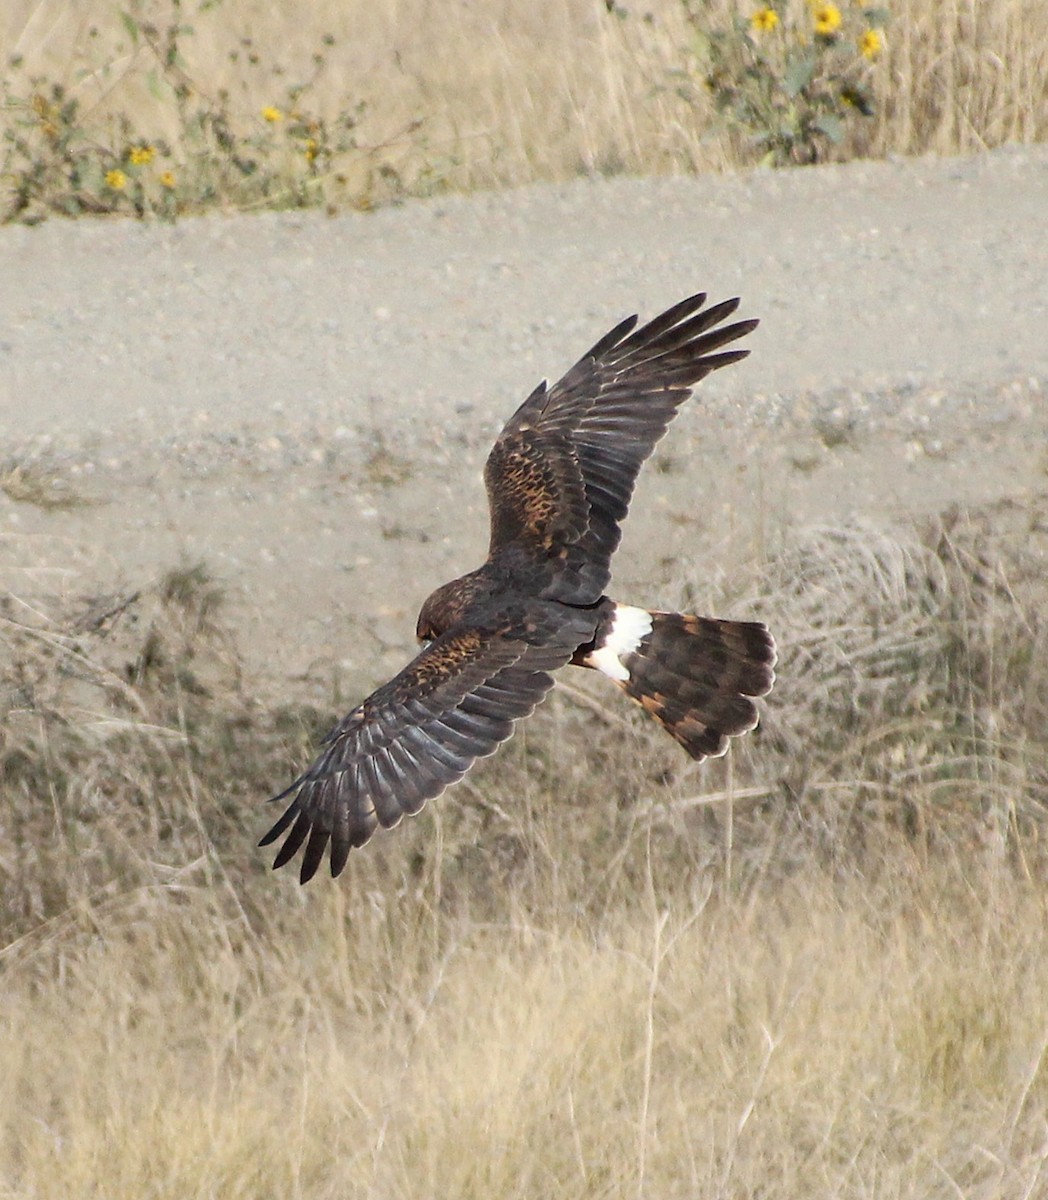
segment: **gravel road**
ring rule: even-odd
[[[482,558],[486,517],[479,471],[498,426],[541,377],[555,376],[623,314],[655,311],[696,290],[743,297],[742,314],[762,318],[747,361],[712,377],[672,430],[642,483],[617,567],[637,601],[658,601],[659,565],[725,555],[740,537],[748,547],[790,523],[854,518],[897,521],[953,503],[1036,502],[1048,485],[1048,147],[1002,150],[973,159],[904,161],[717,177],[587,181],[484,196],[441,198],[369,214],[221,215],[168,226],[86,220],[0,229],[0,471],[37,472],[71,507],[51,509],[0,493],[0,585],[20,596],[72,595],[143,582],[184,556],[209,562],[237,602],[245,652],[261,675],[314,678],[330,660],[367,683],[405,659],[419,602],[432,586]]]

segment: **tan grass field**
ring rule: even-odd
[[[75,910],[5,957],[2,1123],[4,1193],[21,1197],[524,1197],[563,1195],[594,1197],[1037,1197],[1045,1187],[1046,926],[1043,890],[988,862],[920,869],[904,859],[882,864],[884,879],[840,878],[811,865],[787,877],[772,868],[723,903],[662,882],[592,921],[570,911],[532,916],[509,895],[501,919],[483,923],[434,911],[430,886],[413,895],[319,887],[280,920],[245,919],[224,889],[173,881]]]
[[[500,0],[442,5],[416,0],[276,6],[245,0],[208,5],[151,0],[128,6],[137,19],[163,30],[180,23],[192,28],[178,40],[180,74],[209,99],[227,89],[231,113],[245,139],[265,127],[258,116],[265,105],[280,105],[289,85],[316,79],[303,104],[321,116],[354,111],[359,152],[336,163],[341,184],[324,192],[366,205],[406,194],[499,187],[592,174],[644,174],[730,168],[754,159],[744,137],[717,119],[703,79],[696,37],[680,0],[619,5],[613,14],[597,0],[542,0],[520,5]],[[872,82],[878,111],[872,120],[855,120],[834,156],[973,152],[1009,141],[1041,141],[1048,133],[1048,28],[1044,0],[895,0]],[[102,0],[7,0],[0,21],[0,56],[22,62],[4,87],[25,98],[32,78],[60,81],[80,103],[85,122],[131,113],[137,137],[170,141],[177,170],[204,170],[188,132],[180,128],[170,91],[156,84],[157,56],[129,39],[117,6]],[[738,6],[726,0],[700,6],[710,28],[726,28]],[[804,24],[807,0],[779,5]],[[320,49],[327,62],[318,73],[310,57]]]

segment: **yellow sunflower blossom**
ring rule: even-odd
[[[137,166],[145,165],[151,162],[155,156],[155,148],[147,144],[143,144],[131,147],[128,156],[131,164]]]
[[[879,32],[873,29],[867,29],[859,39],[859,49],[862,55],[868,59],[873,60],[878,56],[883,48],[883,40]]]
[[[122,170],[114,168],[108,171],[105,176],[105,182],[106,186],[115,191],[123,191],[127,185],[127,176]]]
[[[813,7],[813,16],[816,35],[829,36],[835,33],[842,23],[842,16],[838,7],[833,4],[819,4]]]
[[[280,108],[271,105],[261,108],[261,115],[264,120],[270,123],[278,123],[284,119],[284,114]]]
[[[158,181],[161,186],[166,189],[174,189],[176,185],[176,178],[174,172],[170,170],[164,170],[158,177]]]
[[[770,32],[776,28],[779,23],[779,18],[777,13],[773,8],[765,7],[756,11],[751,17],[750,21],[752,29],[759,33]]]

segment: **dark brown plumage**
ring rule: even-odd
[[[616,603],[603,595],[639,469],[696,383],[712,371],[745,357],[747,350],[722,350],[755,328],[755,320],[722,324],[738,307],[734,298],[704,310],[704,293],[677,304],[637,331],[633,316],[602,337],[552,389],[542,383],[511,417],[490,453],[484,472],[492,520],[488,558],[479,569],[436,590],[418,615],[417,635],[426,645],[412,663],[345,717],[327,736],[322,754],[276,800],[292,797],[289,806],[259,844],[266,845],[287,834],[273,865],[280,868],[305,845],[300,874],[303,883],[314,875],[329,844],[331,874],[340,874],[351,848],[364,844],[378,826],[391,827],[433,798],[511,735],[515,721],[529,714],[553,684],[550,672],[570,662],[607,673],[696,759],[725,753],[729,738],[753,728],[758,718],[753,698],[768,693],[774,679],[775,645],[765,625],[655,612]]]

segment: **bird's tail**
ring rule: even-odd
[[[774,680],[775,642],[763,623],[729,621],[668,612],[653,612],[608,601],[592,645],[581,648],[573,660],[576,664],[595,668],[610,676],[696,759],[725,754],[729,738],[749,731],[757,724],[758,714],[754,699],[769,692]]]

